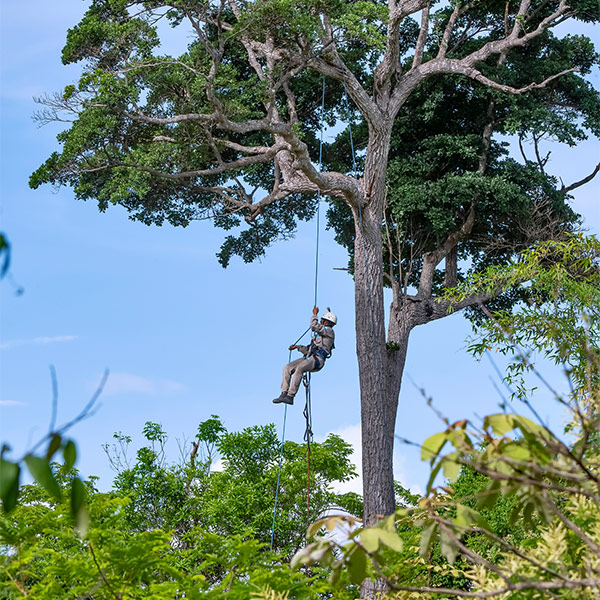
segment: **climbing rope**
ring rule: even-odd
[[[303,413],[306,420],[306,426],[304,440],[307,444],[307,489],[306,494],[307,516],[307,525],[309,520],[310,494],[310,445],[313,439],[310,388],[310,373],[304,373],[303,382],[306,389],[306,403]],[[273,550],[276,517],[283,457],[283,449],[285,438],[285,429],[287,414],[287,404],[285,405],[284,415],[277,481],[273,515],[270,549]],[[320,214],[321,192],[319,187],[317,194],[316,224],[315,264],[314,287],[314,306],[317,306],[318,288],[319,254],[320,230]],[[318,167],[320,172],[322,168],[323,137],[324,127],[325,84],[325,80],[323,76],[322,83],[320,130],[319,155],[319,162]],[[310,329],[309,326],[296,341],[294,345],[298,343]],[[292,354],[290,350],[288,362],[291,362]]]
[[[307,528],[310,523],[310,470],[310,456],[311,444],[313,440],[312,423],[311,392],[310,382],[311,380],[311,375],[309,371],[303,375],[303,382],[306,394],[306,398],[305,407],[303,413],[306,422],[306,426],[304,436],[304,440],[307,446],[307,476],[306,497],[307,519]]]

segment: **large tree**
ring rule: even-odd
[[[598,21],[600,10],[597,0],[454,1],[439,4],[426,0],[353,1],[325,0],[174,0],[170,1],[94,0],[81,22],[69,31],[62,61],[85,63],[79,83],[45,99],[41,119],[73,121],[59,137],[62,147],[32,177],[32,186],[48,183],[72,185],[79,199],[96,199],[102,212],[112,203],[124,205],[134,218],[148,224],[186,225],[193,219],[212,218],[215,225],[230,231],[219,256],[225,265],[233,253],[251,261],[276,239],[291,235],[298,221],[314,214],[319,190],[331,202],[330,219],[340,241],[349,247],[355,284],[356,328],[362,411],[364,508],[366,521],[394,511],[392,456],[398,400],[409,337],[412,328],[493,299],[501,292],[475,293],[450,306],[442,291],[464,276],[459,266],[501,261],[537,239],[559,236],[575,218],[565,205],[570,189],[546,174],[537,141],[549,133],[572,144],[589,130],[598,135],[598,95],[576,71],[585,74],[598,59],[589,41],[579,36],[554,37],[551,29],[570,19]],[[321,78],[326,81],[326,124],[353,121],[360,176],[354,179],[349,131],[341,131],[335,153],[326,149],[323,169],[317,169]],[[507,157],[502,145],[493,141],[494,132],[533,138],[538,157],[521,164]],[[178,58],[159,54],[160,34],[168,24],[194,39]],[[390,284],[393,296],[386,333],[383,286]]]

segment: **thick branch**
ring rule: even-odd
[[[468,235],[471,231],[475,222],[476,208],[475,198],[470,207],[466,218],[462,225],[458,230],[447,236],[446,240],[434,251],[425,254],[423,260],[423,265],[419,282],[419,286],[417,296],[423,298],[430,296],[433,283],[434,274],[437,266],[455,247],[458,243]]]
[[[376,69],[374,77],[375,89],[375,93],[382,95],[387,99],[391,86],[391,79],[395,73],[400,73],[401,68],[400,61],[400,47],[399,40],[401,23],[407,16],[426,8],[428,9],[429,4],[429,0],[411,0],[403,2],[398,5],[395,0],[388,0],[389,14],[390,15],[387,30],[386,51],[383,59]]]
[[[358,80],[343,62],[337,50],[333,36],[333,31],[328,17],[324,16],[324,30],[321,35],[321,41],[323,45],[322,54],[323,58],[314,57],[308,61],[308,65],[320,73],[344,84],[349,96],[369,123],[377,127],[383,119],[382,113]]]
[[[579,187],[584,185],[593,180],[600,170],[600,163],[598,163],[592,172],[588,176],[565,187],[563,184],[561,191],[567,193]]]
[[[412,66],[413,69],[422,64],[424,48],[427,40],[429,24],[429,20],[430,4],[428,3],[423,9],[421,17],[421,22],[419,34],[416,45]]]
[[[526,93],[535,89],[543,88],[552,81],[566,74],[580,71],[575,67],[564,70],[549,77],[539,83],[532,83],[521,88],[517,88],[495,82],[484,75],[480,71],[463,60],[451,59],[444,59],[442,60],[436,60],[426,64],[426,66],[433,63],[438,67],[434,70],[438,73],[452,73],[464,75],[494,89],[508,93],[518,95]]]

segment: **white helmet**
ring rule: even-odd
[[[333,313],[330,310],[328,306],[327,312],[325,312],[322,316],[322,318],[327,320],[331,322],[334,326],[337,322],[337,316]]]

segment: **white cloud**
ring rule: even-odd
[[[0,406],[6,406],[4,407],[13,406],[24,406],[27,404],[26,403],[18,401],[10,400],[0,400]]]
[[[356,467],[358,477],[347,482],[338,483],[333,486],[336,493],[341,493],[354,492],[362,495],[362,459],[361,428],[359,424],[344,427],[330,432],[338,435],[348,443],[352,445],[354,450],[350,458]],[[411,469],[407,462],[406,457],[401,453],[400,448],[396,447],[394,453],[394,478],[408,488],[414,493],[423,494],[422,486],[418,482],[422,477],[418,469]]]
[[[186,387],[181,383],[168,380],[160,379],[147,378],[128,373],[110,373],[109,377],[103,392],[103,396],[113,396],[125,394],[138,394],[154,396],[159,396],[175,394],[185,391]]]
[[[52,337],[44,336],[34,338],[33,343],[38,344],[44,344],[66,342],[73,341],[78,338],[75,336],[68,335],[66,336],[56,336]]]
[[[41,336],[31,339],[10,340],[0,344],[0,350],[7,350],[16,347],[31,345],[44,345],[58,343],[70,342],[78,339],[78,336],[68,335],[63,335],[59,336]]]
[[[361,437],[361,429],[359,424],[356,424],[337,429],[330,432],[340,436],[343,440],[352,445],[354,450],[350,458],[351,462],[355,465],[358,476],[350,481],[337,483],[333,486],[336,493],[340,493],[354,492],[362,495],[362,460]]]

